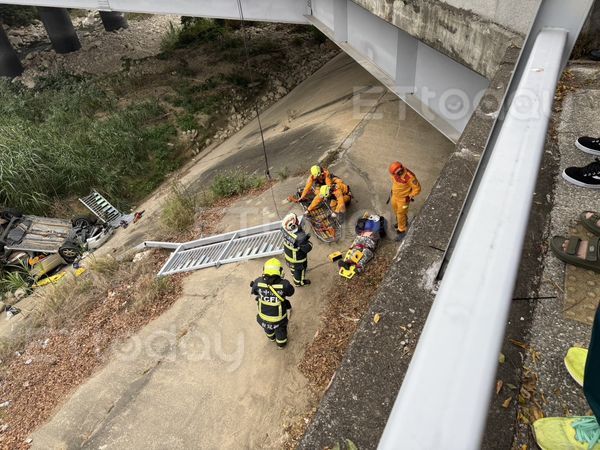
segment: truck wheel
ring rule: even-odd
[[[12,208],[4,208],[0,209],[0,218],[9,221],[13,218],[19,218],[23,216],[23,215],[19,210]]]
[[[67,242],[60,247],[58,251],[59,254],[63,259],[66,263],[71,264],[81,255],[81,250],[79,246],[71,242]]]
[[[83,228],[81,229],[89,228],[97,222],[97,218],[94,218],[86,216],[79,216],[81,217],[76,217],[72,219],[72,224],[74,228]]]

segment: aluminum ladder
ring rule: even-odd
[[[125,216],[99,193],[93,190],[92,193],[85,197],[78,199],[83,204],[95,215],[103,222],[114,227],[118,227]]]
[[[283,238],[281,230],[281,221],[200,239],[185,243],[179,244],[156,242],[145,242],[137,248],[176,248],[158,274],[159,277],[198,270],[211,267],[218,267],[225,264],[266,257],[279,255],[283,253]]]

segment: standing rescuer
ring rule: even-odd
[[[396,161],[389,166],[389,172],[392,178],[391,201],[392,208],[395,214],[397,223],[395,225],[399,239],[402,239],[408,228],[408,222],[407,217],[409,205],[421,191],[421,186],[415,175],[405,167],[400,162]]]
[[[311,284],[310,280],[306,279],[305,275],[308,264],[308,254],[312,249],[312,245],[310,241],[310,235],[303,230],[296,214],[290,213],[284,219],[282,223],[282,231],[284,242],[284,251],[286,261],[292,272],[295,285],[299,287]]]
[[[270,340],[275,342],[279,348],[285,347],[288,341],[287,334],[287,327],[291,312],[292,306],[287,298],[293,295],[295,291],[294,287],[286,280],[282,278],[283,273],[283,269],[282,265],[277,258],[272,258],[265,263],[263,267],[263,275],[251,283],[251,294],[256,296],[258,310],[257,321],[261,326]]]

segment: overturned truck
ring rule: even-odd
[[[72,220],[49,218],[30,215],[24,215],[15,209],[2,209],[0,213],[0,267],[8,268],[27,269],[33,268],[36,277],[40,277],[61,265],[72,263],[80,257],[84,251],[97,249],[110,237],[111,229],[105,225],[96,223],[95,219],[84,217],[79,217]],[[37,263],[46,260],[43,269],[39,267],[35,270]]]

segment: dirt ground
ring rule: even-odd
[[[332,169],[351,185],[356,199],[347,218],[344,236],[337,245],[316,244],[310,259],[312,285],[299,290],[291,300],[294,307],[288,348],[282,351],[269,342],[255,320],[255,303],[249,293],[249,282],[260,274],[263,261],[257,260],[192,273],[184,279],[182,295],[170,308],[116,349],[106,365],[74,391],[48,422],[31,435],[33,448],[281,448],[286,439],[285,427],[305,418],[316,402],[308,380],[298,367],[319,329],[328,325],[319,321],[327,305],[327,292],[340,278],[326,257],[332,250],[343,250],[352,241],[354,221],[367,210],[390,214],[385,203],[389,187],[387,167],[391,160],[402,159],[419,177],[425,190],[410,211],[417,213],[454,146],[410,110],[405,109],[348,56],[339,55],[265,113],[262,118],[272,173],[305,171],[318,160],[336,154]],[[221,145],[214,146],[181,171],[178,178],[184,185],[199,189],[207,184],[217,169],[239,165],[252,172],[265,170],[255,121]],[[227,231],[272,221],[295,208],[283,200],[305,179],[296,175],[274,185],[272,191],[244,198],[227,208],[218,228]],[[170,188],[165,186],[138,208],[147,210],[141,223],[121,231],[101,250],[100,254],[114,254],[157,236],[159,211]],[[385,251],[395,254],[395,243],[389,243]]]

